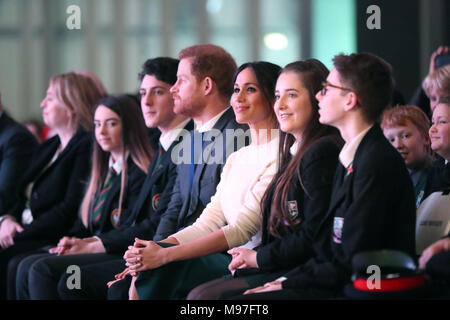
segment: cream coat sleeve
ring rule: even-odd
[[[261,228],[261,215],[260,202],[263,195],[273,177],[276,172],[276,160],[269,161],[263,166],[255,166],[257,172],[249,172],[249,166],[240,166],[235,162],[243,160],[237,159],[236,154],[232,154],[224,167],[219,185],[215,194],[201,215],[193,225],[173,235],[180,244],[194,240],[217,230],[222,229],[228,244],[230,248],[242,245],[248,242]],[[233,191],[233,187],[237,179],[244,177],[250,177],[251,181],[248,182],[248,187],[243,197],[230,197]],[[227,203],[228,212],[232,205],[232,212],[224,213],[222,203]],[[228,194],[228,200],[224,195]],[[240,198],[240,202],[235,200]]]

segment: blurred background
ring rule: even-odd
[[[222,46],[232,54],[238,64],[255,60],[267,60],[283,66],[292,61],[313,57],[319,59],[331,68],[331,58],[336,54],[368,51],[379,55],[393,65],[398,89],[407,101],[427,73],[430,55],[441,44],[450,44],[450,0],[388,0],[384,1],[354,0],[0,0],[0,90],[5,109],[18,120],[41,119],[40,103],[45,94],[51,75],[78,70],[89,70],[97,74],[110,93],[136,92],[139,86],[137,75],[143,62],[149,57],[168,56],[176,57],[179,50],[190,45],[202,43],[212,43]],[[370,15],[366,11],[369,5],[379,5],[381,12],[381,30],[368,30],[366,23]],[[81,30],[69,30],[65,24],[71,15],[65,11],[72,5],[79,6],[81,15]]]

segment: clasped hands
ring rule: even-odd
[[[165,264],[163,258],[164,248],[160,246],[153,241],[148,241],[135,238],[134,246],[129,246],[123,257],[129,270],[129,274],[135,278],[139,272],[159,267]]]
[[[93,237],[80,239],[75,237],[62,237],[56,247],[49,249],[49,252],[52,253],[59,255],[58,256],[62,255],[79,254],[92,253],[96,253],[105,252],[105,249],[102,243],[99,239]]]
[[[243,248],[234,248],[227,251],[232,256],[232,260],[229,265],[228,268],[233,275],[237,269],[246,268],[258,268],[257,259],[257,251]],[[245,291],[244,294],[249,294],[263,292],[273,291],[282,289],[281,281],[273,281],[265,284],[261,286]]]

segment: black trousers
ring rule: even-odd
[[[95,295],[100,296],[102,291],[106,299],[107,289],[106,282],[114,279],[115,271],[111,271],[112,275],[109,277],[108,273],[101,274],[97,274],[96,283],[100,284],[97,291],[92,291],[93,286],[84,272],[84,268],[90,265],[119,259],[120,256],[103,253],[97,254],[87,254],[58,256],[51,254],[39,254],[30,256],[22,260],[18,267],[16,279],[16,293],[18,299],[49,300],[57,300],[62,298],[87,299],[98,299]],[[70,277],[74,276],[79,271],[80,288],[69,286]]]
[[[14,284],[15,280],[15,271],[17,267],[18,262],[20,262],[19,258],[12,262],[13,258],[23,255],[23,257],[32,252],[40,248],[50,244],[50,242],[46,240],[36,240],[30,241],[26,240],[22,241],[17,241],[16,239],[15,244],[5,249],[0,249],[0,300],[5,300],[7,297],[7,291],[14,292],[14,288],[11,288],[11,284]],[[13,296],[9,298],[14,298],[14,294]]]
[[[122,272],[126,267],[124,258],[117,259],[115,256],[115,259],[86,265],[81,267],[82,280],[81,285],[83,290],[71,290],[66,286],[59,286],[58,292],[61,299],[66,300],[107,300],[109,291],[107,285],[109,281],[115,280],[114,276],[117,274]],[[65,274],[61,280],[66,282],[69,276],[69,275]],[[126,292],[128,295],[128,289],[131,283],[131,276],[126,276],[130,280]],[[128,297],[126,294],[125,299]]]

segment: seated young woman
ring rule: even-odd
[[[92,259],[104,259],[103,255],[77,255],[77,253],[85,253],[87,247],[95,242],[95,236],[121,226],[127,220],[131,207],[135,201],[146,175],[151,158],[151,153],[146,128],[140,110],[140,106],[130,97],[126,95],[120,96],[109,96],[101,100],[96,108],[93,121],[95,136],[92,154],[92,170],[88,186],[81,205],[81,215],[69,234],[61,239],[56,247],[49,249],[50,253],[33,255],[23,260],[19,266],[17,277],[17,298],[22,299],[58,299],[57,286],[61,274],[65,273],[68,266],[74,264],[79,266],[88,263],[92,263]]]
[[[0,299],[4,299],[6,294],[6,280],[14,288],[16,267],[24,254],[55,242],[67,233],[77,218],[78,211],[83,195],[83,186],[88,177],[90,166],[89,158],[91,146],[91,139],[90,134],[93,110],[105,93],[97,89],[92,79],[73,73],[66,73],[53,76],[50,80],[46,95],[41,104],[43,121],[56,135],[39,145],[33,155],[31,165],[23,174],[23,178],[17,182],[20,186],[15,203],[7,212],[2,212],[2,219],[0,226]],[[11,290],[11,298],[14,298],[15,290]]]
[[[279,168],[262,199],[263,227],[262,245],[254,249],[234,248],[228,251],[233,257],[229,267],[235,278],[226,277],[202,284],[190,292],[188,299],[197,300],[222,298],[229,294],[242,292],[250,287],[257,286],[276,279],[290,269],[305,262],[312,253],[312,239],[318,225],[323,218],[329,206],[333,176],[338,163],[338,156],[342,143],[340,136],[336,129],[322,124],[318,121],[318,105],[315,95],[328,75],[328,70],[320,61],[313,59],[288,64],[282,70],[277,80],[275,93],[276,99],[274,109],[281,129],[279,151]]]
[[[224,167],[216,193],[194,224],[172,235],[158,243],[137,239],[134,245],[124,255],[133,280],[130,289],[130,298],[149,299],[184,299],[191,289],[200,284],[226,274],[230,257],[222,252],[231,248],[244,245],[250,249],[260,244],[261,218],[260,201],[276,170],[278,147],[278,134],[276,118],[272,106],[275,99],[274,88],[280,67],[267,62],[252,62],[240,66],[234,77],[234,94],[232,98],[232,106],[238,123],[246,123],[250,126],[251,144],[230,155]]]

